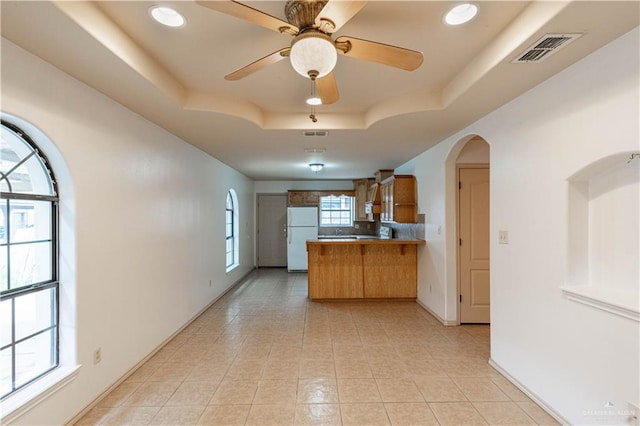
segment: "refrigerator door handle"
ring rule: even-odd
[[[290,245],[292,241],[292,239],[290,238],[292,238],[291,234],[293,234],[289,231],[291,230],[289,228],[287,233],[288,239],[288,244]]]

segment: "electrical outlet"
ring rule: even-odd
[[[354,228],[357,229],[359,229],[359,224],[355,223],[357,224],[354,224]]]
[[[101,348],[98,348],[94,350],[93,357],[93,361],[94,365],[95,365],[101,362],[102,359]]]
[[[502,230],[500,230],[499,233],[499,244],[509,244],[509,240],[508,231]]]

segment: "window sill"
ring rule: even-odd
[[[563,286],[561,289],[567,299],[598,309],[639,322],[640,322],[640,308],[638,304],[638,294],[630,290],[614,290],[591,286]]]
[[[74,366],[62,366],[57,368],[25,388],[20,390],[0,403],[0,411],[2,414],[0,421],[1,424],[9,424],[74,380],[79,372],[81,365]]]
[[[232,271],[240,266],[237,262],[236,264],[234,264],[226,268],[226,273],[228,273]]]

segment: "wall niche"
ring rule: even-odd
[[[640,322],[640,262],[640,151],[622,153],[603,158],[583,168],[568,179],[568,211],[567,270],[565,284],[561,289],[568,299]]]

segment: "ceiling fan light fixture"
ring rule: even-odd
[[[463,3],[457,5],[447,12],[444,18],[445,23],[452,26],[464,24],[474,18],[478,12],[478,6],[472,3]]]
[[[322,101],[320,97],[314,96],[315,97],[310,97],[306,99],[306,103],[311,106],[317,106],[322,104]]]
[[[331,37],[319,31],[307,31],[297,36],[292,42],[290,54],[290,60],[293,68],[301,75],[308,78],[312,78],[311,75],[315,78],[322,78],[331,72],[335,66],[337,61],[337,52]]]
[[[181,14],[175,10],[171,8],[164,6],[152,6],[149,10],[149,14],[154,20],[163,25],[175,28],[184,26],[186,22],[185,18]]]
[[[322,170],[324,166],[324,164],[322,163],[312,163],[308,165],[312,171],[316,173]]]

